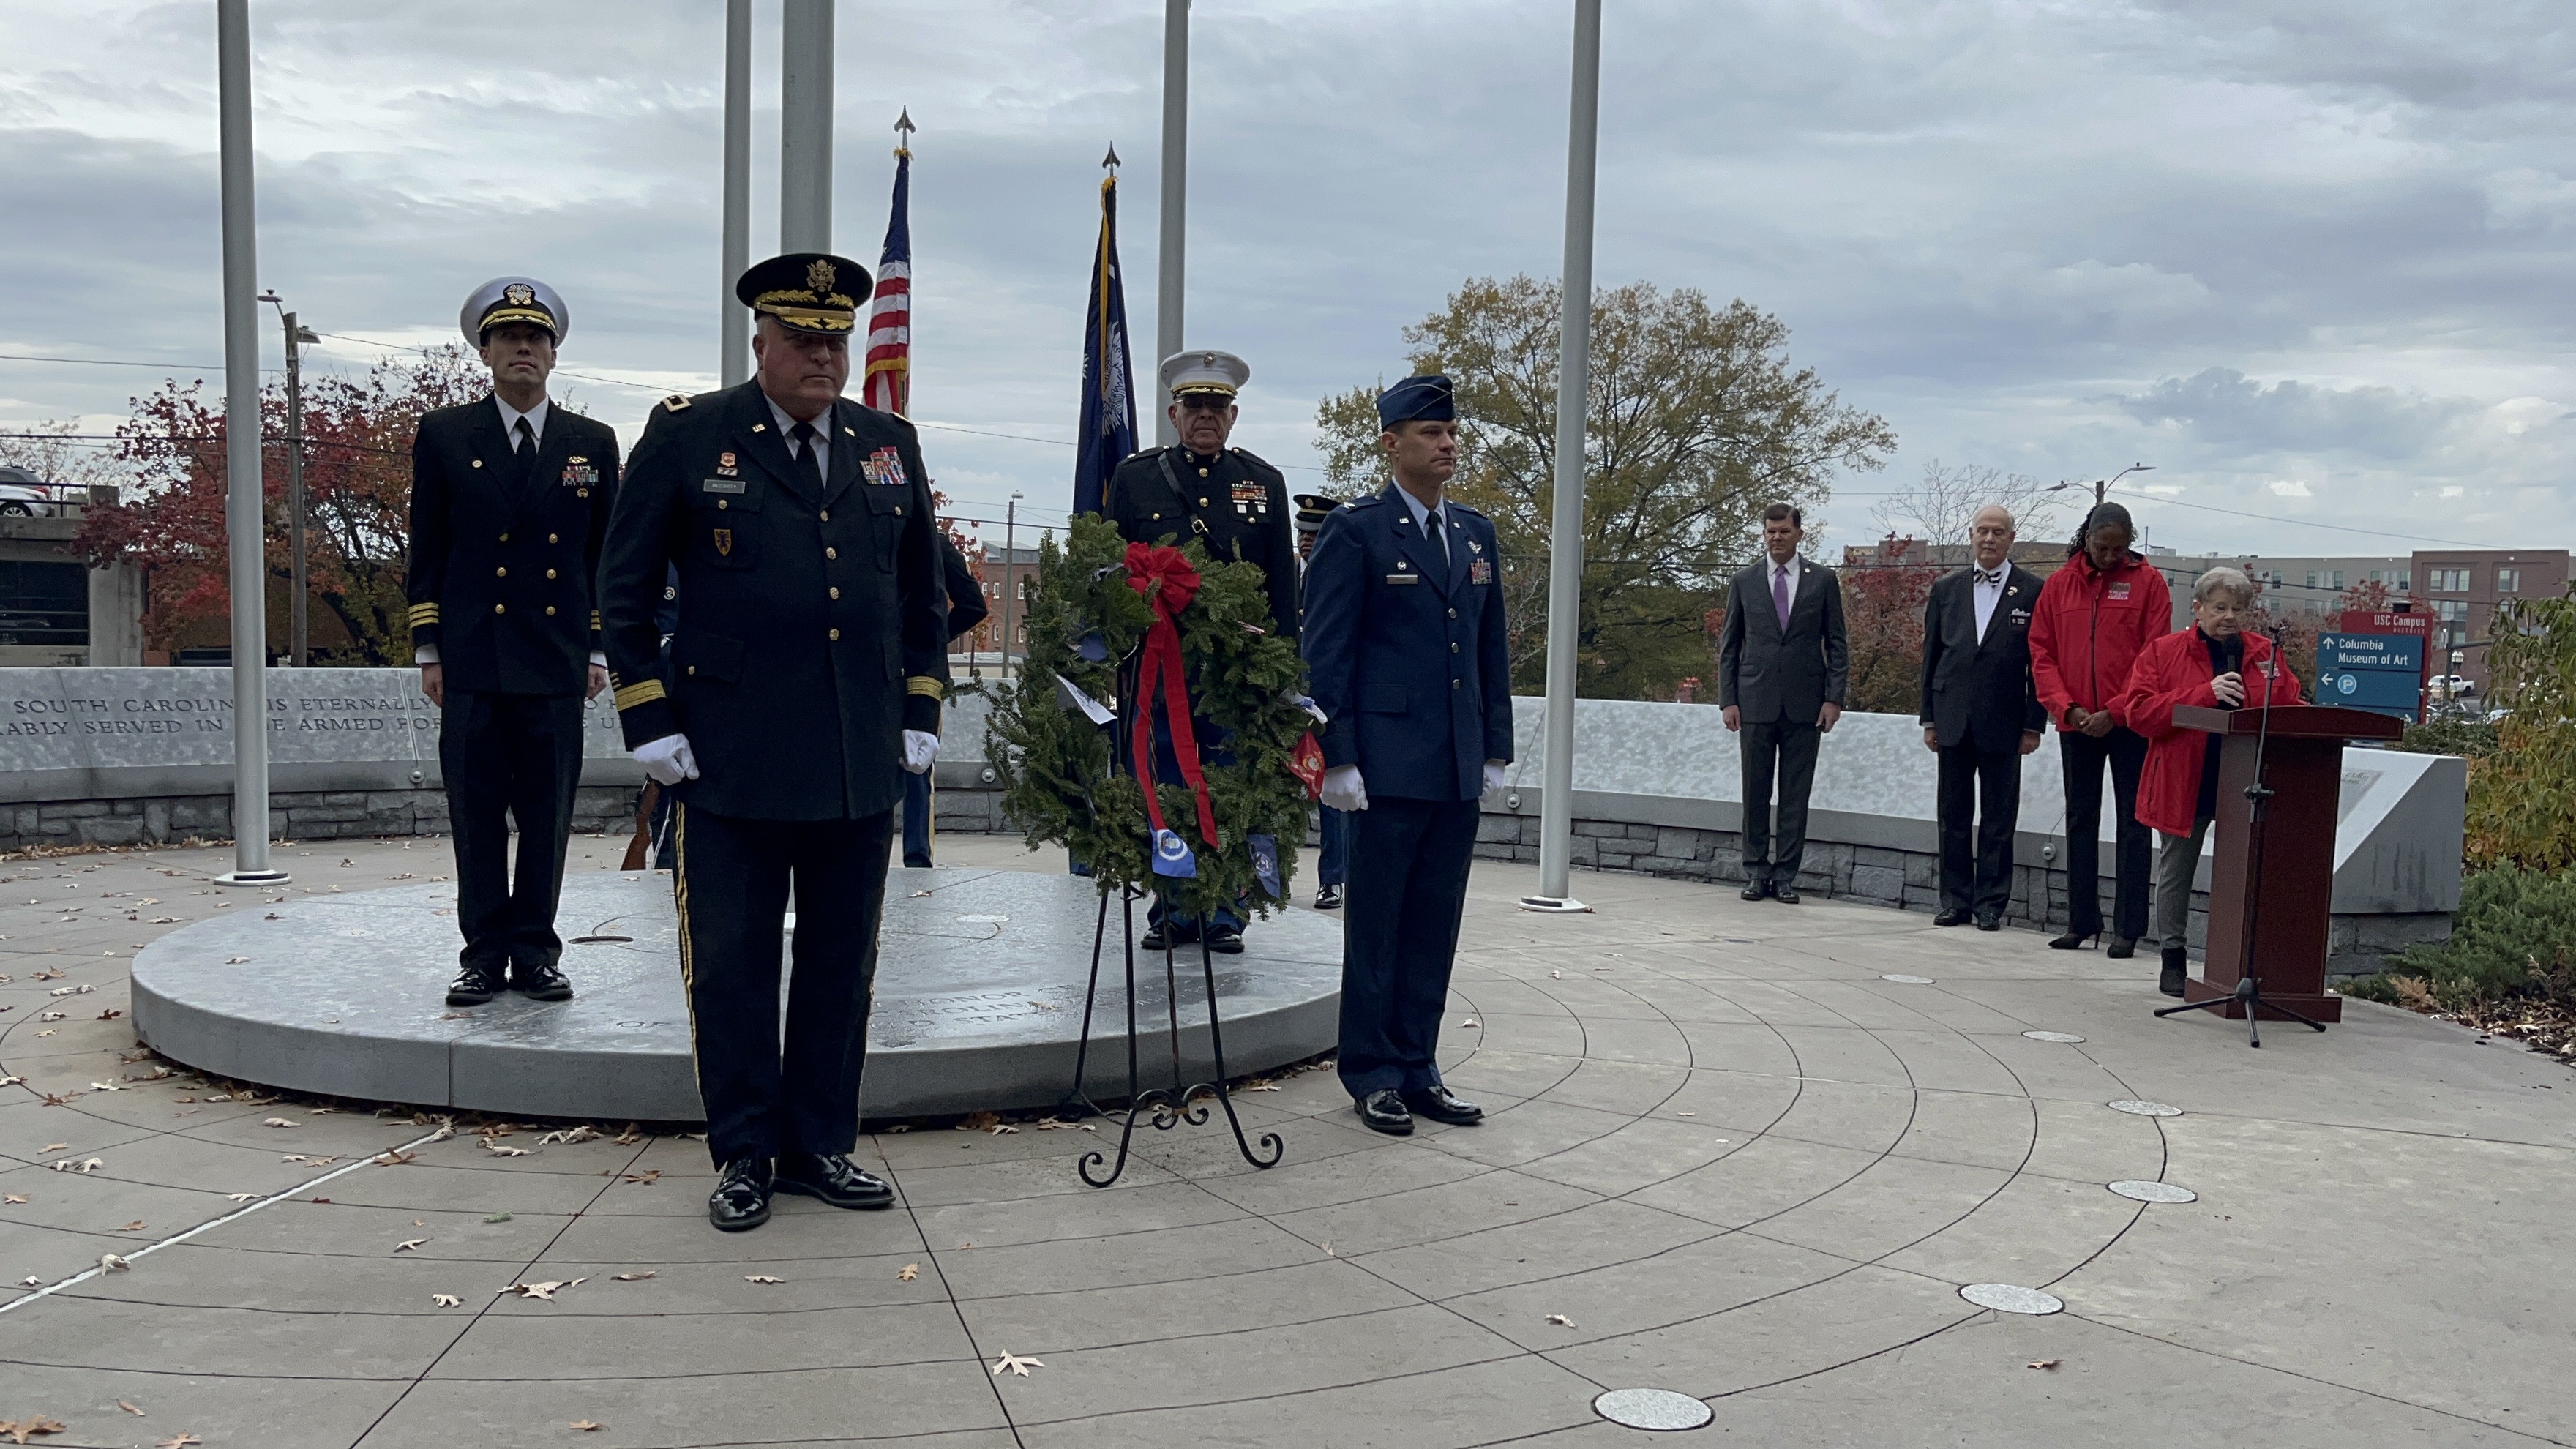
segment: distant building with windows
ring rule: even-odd
[[[2434,614],[2438,648],[2463,652],[2464,659],[2455,667],[2437,659],[2437,673],[2458,673],[2472,680],[2483,694],[2489,683],[2487,650],[2479,645],[2490,638],[2494,612],[2500,603],[2523,597],[2552,598],[2565,594],[2570,578],[2570,551],[2562,550],[2419,550],[2412,555],[2417,597]]]

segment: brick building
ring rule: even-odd
[[[2459,673],[2474,681],[2482,694],[2489,683],[2487,649],[2469,646],[2489,639],[2497,604],[2522,597],[2551,598],[2565,594],[2570,578],[2570,552],[2564,549],[2504,551],[2462,550],[2418,550],[2410,558],[2416,597],[2435,614],[2436,648],[2461,651],[2465,658],[2456,666],[2437,659],[2437,672]]]

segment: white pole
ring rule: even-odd
[[[1532,910],[1577,911],[1589,909],[1570,895],[1575,686],[1582,573],[1588,356],[1597,146],[1601,0],[1576,0],[1562,294],[1560,373],[1557,402],[1546,665],[1546,699],[1539,894],[1521,903]]]
[[[1148,372],[1158,378],[1161,361],[1184,347],[1185,204],[1189,53],[1189,0],[1166,0],[1160,183],[1156,353]],[[1178,442],[1177,428],[1168,414],[1167,399],[1158,386],[1150,389],[1157,445],[1170,446]]]
[[[781,252],[818,252],[831,250],[834,0],[782,0]]]
[[[226,353],[226,501],[234,704],[235,781],[232,820],[236,841],[236,869],[216,879],[221,884],[270,886],[289,879],[269,864],[264,525],[260,401],[248,0],[218,0],[220,170],[224,332]]]
[[[752,39],[751,0],[727,0],[726,19],[720,301],[720,384],[729,388],[749,378],[749,313],[734,299],[734,283],[749,266]]]

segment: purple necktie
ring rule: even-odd
[[[1786,565],[1775,565],[1773,576],[1773,599],[1780,630],[1785,634],[1791,610],[1791,598]]]

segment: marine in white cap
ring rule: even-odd
[[[482,400],[424,414],[416,434],[406,592],[412,648],[424,695],[442,711],[440,754],[457,858],[462,969],[446,995],[450,1006],[476,1006],[512,989],[544,1002],[568,999],[573,988],[557,966],[563,946],[553,927],[581,762],[583,703],[608,685],[593,586],[618,477],[621,450],[610,427],[551,405],[546,388],[570,314],[555,289],[531,278],[505,275],[473,289],[460,314],[460,328],[493,373],[493,391]],[[512,820],[521,837],[514,879],[508,854]]]
[[[1215,561],[1251,561],[1264,569],[1273,633],[1295,640],[1298,631],[1299,567],[1293,532],[1294,512],[1282,472],[1257,456],[1227,443],[1238,414],[1237,396],[1250,379],[1250,366],[1233,353],[1193,348],[1163,359],[1158,371],[1181,442],[1175,446],[1143,450],[1121,463],[1104,491],[1101,510],[1130,542],[1171,545],[1194,538]],[[1166,916],[1158,897],[1143,944],[1147,950],[1204,939],[1217,952],[1241,952],[1242,912],[1218,911],[1203,922],[1194,917]],[[1212,738],[1207,727],[1199,726],[1202,743]]]

